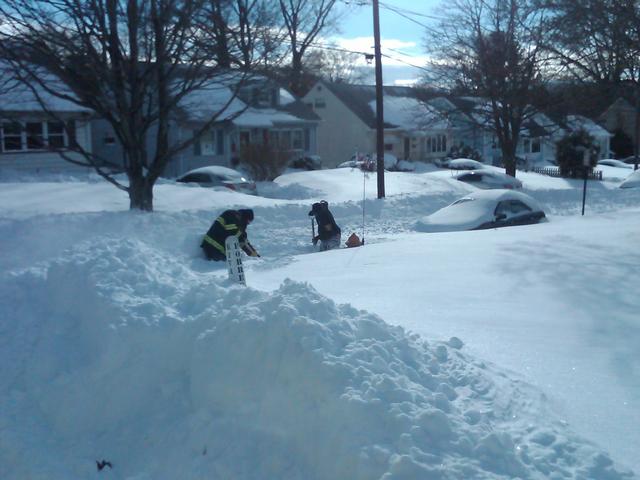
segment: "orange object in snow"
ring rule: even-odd
[[[347,240],[345,244],[348,248],[362,246],[363,244],[357,234],[353,233],[352,233]]]

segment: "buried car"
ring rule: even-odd
[[[640,170],[636,170],[630,174],[619,186],[619,188],[635,188],[640,187]]]
[[[472,159],[462,158],[456,158],[458,159],[453,159],[448,162],[448,168],[454,170],[475,170],[484,168],[486,166],[483,163]]]
[[[182,183],[194,183],[204,187],[222,187],[237,191],[241,193],[256,195],[257,191],[255,182],[249,180],[244,177],[242,173],[230,168],[222,166],[206,166],[189,171],[176,179],[176,181]]]
[[[498,189],[518,189],[522,188],[522,182],[518,179],[501,172],[487,169],[480,169],[467,172],[456,175],[455,178],[460,181],[482,188],[489,189],[493,188]]]
[[[625,161],[614,159],[602,159],[597,162],[597,165],[602,166],[607,166],[619,168],[624,168],[629,169],[633,168],[633,165],[623,162]]]
[[[430,215],[424,217],[416,222],[415,229],[422,232],[436,232],[474,230],[531,224],[547,221],[545,213],[535,199],[523,193],[510,190],[487,190],[475,192],[464,197]]]

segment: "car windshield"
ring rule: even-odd
[[[229,180],[235,180],[242,181],[246,181],[246,180],[241,174],[237,174],[233,173],[235,174],[228,174],[227,176]]]
[[[466,182],[478,182],[482,181],[482,175],[477,174],[473,173],[468,173],[470,174],[465,174],[458,177],[458,180]]]

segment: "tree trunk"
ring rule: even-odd
[[[504,162],[505,166],[505,173],[513,177],[516,177],[516,164],[515,157],[512,156],[511,158],[506,158]]]
[[[509,139],[504,141],[505,143],[502,147],[503,162],[505,169],[505,173],[513,177],[516,177],[516,148],[517,144],[513,139]]]
[[[295,51],[292,52],[291,75],[291,79],[290,84],[292,92],[297,95],[301,95],[303,90],[302,85],[302,72],[303,68],[302,63],[302,57],[301,53]]]
[[[129,175],[129,187],[130,209],[133,210],[135,209],[149,212],[153,211],[153,182],[141,174],[137,175],[130,174]]]

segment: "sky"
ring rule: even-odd
[[[424,43],[427,39],[422,24],[428,25],[433,23],[441,4],[440,0],[423,0],[418,2],[410,0],[388,0],[380,3],[380,22],[381,48],[383,55],[383,82],[390,85],[395,84],[400,85],[413,83],[421,73],[420,69],[410,65],[421,67],[425,62]],[[335,36],[336,43],[345,49],[373,53],[373,10],[370,4],[360,6],[355,2],[344,2],[341,6],[341,32]]]
[[[491,230],[428,234],[416,231],[416,221],[476,189],[455,179],[450,171],[424,166],[415,172],[385,172],[386,199],[376,199],[376,176],[348,168],[284,174],[275,181],[258,184],[259,197],[160,180],[154,191],[155,213],[129,212],[127,195],[95,176],[0,174],[0,471],[2,479],[67,478],[150,480],[208,478],[318,480],[345,478],[357,480],[413,480],[420,478],[548,479],[552,478],[631,479],[640,469],[640,368],[637,282],[640,269],[640,188],[619,189],[631,170],[603,166],[604,181],[588,183],[586,213],[581,217],[582,182],[518,172],[524,191],[544,206],[548,223]],[[247,233],[262,258],[244,258],[247,287],[229,282],[224,265],[205,261],[198,245],[219,212],[229,208],[253,208],[256,216]],[[346,238],[353,231],[366,238],[365,247],[318,252],[311,245],[310,204],[325,198]],[[98,472],[96,461],[112,464]]]

